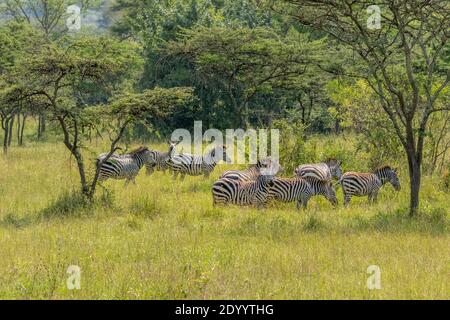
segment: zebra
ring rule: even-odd
[[[160,152],[155,150],[151,150],[150,153],[151,153],[145,165],[146,167],[146,174],[151,175],[155,170],[164,172],[165,174],[168,169],[170,170],[168,162],[170,158],[175,154],[175,148],[181,141],[174,141],[168,140],[169,147],[167,152]]]
[[[324,181],[309,177],[305,178],[297,177],[291,178],[275,178],[273,181],[274,185],[270,190],[270,198],[273,199],[284,202],[290,202],[297,201],[297,210],[302,206],[306,210],[308,201],[312,196],[319,195],[323,195],[335,207],[338,203],[336,194],[331,181]]]
[[[273,176],[261,174],[253,181],[239,181],[228,178],[221,178],[214,183],[212,187],[213,205],[222,204],[251,205],[256,206],[259,208],[264,206],[268,201],[270,189],[273,185]]]
[[[344,205],[347,205],[350,201],[352,196],[368,196],[369,203],[377,201],[377,196],[380,189],[386,182],[390,182],[395,190],[399,191],[401,187],[396,169],[394,169],[389,166],[384,166],[377,169],[372,173],[345,172],[339,180],[337,184],[342,185],[344,196]]]
[[[101,164],[98,181],[100,182],[104,181],[108,179],[126,179],[126,186],[131,180],[135,185],[135,179],[138,174],[140,170],[148,160],[150,156],[150,150],[146,147],[139,147],[139,148],[129,153],[124,155],[120,155],[114,154],[105,162]],[[97,167],[101,161],[105,159],[108,153],[105,153],[100,155],[97,159]]]
[[[230,158],[227,155],[226,150],[226,146],[220,145],[214,148],[207,153],[202,156],[198,156],[184,153],[171,155],[167,163],[169,167],[173,172],[173,178],[175,181],[179,173],[181,176],[181,180],[184,180],[185,176],[188,175],[193,176],[204,175],[205,178],[208,178],[211,172],[212,172],[219,161],[223,160],[227,162],[231,162]]]
[[[311,164],[307,164],[301,165],[294,170],[294,175],[302,177],[311,177],[315,178],[319,180],[327,181],[332,180],[333,177],[340,179],[342,175],[342,171],[341,167],[342,161],[334,159],[328,159],[325,163]]]
[[[273,174],[275,175],[278,171],[282,170],[281,166],[275,161],[274,161],[269,157],[262,159],[257,161],[257,163],[248,167],[248,168],[242,171],[238,170],[233,170],[225,171],[219,178],[227,178],[232,179],[238,181],[247,181],[256,180],[261,173],[261,169],[266,168],[273,168]]]

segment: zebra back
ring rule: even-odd
[[[245,181],[256,180],[261,173],[261,169],[273,169],[270,171],[270,175],[276,175],[280,169],[282,169],[280,165],[269,157],[257,161],[257,163],[248,167],[247,169],[243,170],[232,170],[226,171],[222,174],[220,178],[225,178],[233,179],[239,181]]]
[[[271,188],[270,193],[271,197],[284,202],[300,201],[305,204],[311,196],[322,195],[335,206],[337,203],[337,199],[336,194],[330,181],[324,181],[313,178],[307,178],[296,177],[292,178],[274,178],[274,186]]]
[[[100,170],[99,180],[105,180],[109,178],[118,179],[128,179],[130,180],[135,178],[141,169],[148,160],[149,155],[150,156],[148,148],[145,147],[141,147],[127,154],[123,155],[119,155],[115,154],[113,155],[101,165]],[[101,154],[97,159],[97,164],[104,160],[107,154]]]
[[[341,161],[334,159],[328,159],[326,163],[308,164],[301,165],[294,170],[294,174],[301,177],[310,177],[326,181],[330,180],[334,177],[340,179],[342,175]]]
[[[162,152],[154,150],[150,150],[150,155],[146,164],[146,169],[147,175],[152,174],[154,170],[161,171],[166,171],[169,167],[170,157],[174,155],[176,145],[180,143],[180,141],[173,141],[169,140],[168,143],[169,147],[167,152]]]
[[[215,204],[223,204],[230,203],[240,205],[254,205],[261,206],[265,204],[269,197],[270,188],[273,186],[273,177],[261,175],[254,181],[237,181],[233,179],[223,178],[216,181],[213,185],[212,189],[213,199]]]
[[[184,153],[171,155],[168,162],[168,166],[174,171],[184,174],[195,176],[195,175],[208,174],[213,171],[218,162],[222,160],[229,161],[226,151],[226,146],[218,146],[201,156],[189,154]]]

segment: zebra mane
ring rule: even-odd
[[[129,152],[129,155],[135,155],[142,152],[146,150],[148,150],[148,148],[144,146],[140,146],[140,147],[136,149]]]
[[[340,161],[335,158],[327,158],[325,162],[326,164],[337,165],[339,162]]]
[[[375,172],[373,173],[376,173],[387,170],[392,171],[394,170],[388,165],[384,165],[384,166],[379,167],[373,171]]]

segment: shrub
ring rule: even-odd
[[[40,212],[41,216],[45,218],[59,217],[78,216],[86,215],[92,213],[94,208],[94,203],[88,200],[84,195],[79,192],[66,192],[62,194],[47,207]]]

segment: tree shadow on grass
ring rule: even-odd
[[[96,209],[101,207],[106,208],[115,209],[114,204],[114,198],[112,194],[108,192],[104,193],[99,197],[93,201],[89,200],[79,192],[71,191],[73,192],[65,192],[60,195],[46,207],[38,211],[34,214],[30,214],[23,217],[17,214],[13,213],[8,214],[0,220],[0,226],[5,227],[10,227],[18,229],[27,227],[33,224],[37,224],[45,220],[90,217],[94,214]]]
[[[32,224],[33,220],[31,217],[27,216],[23,217],[18,215],[14,213],[9,213],[0,220],[0,226],[5,227],[10,227],[14,228],[19,229],[26,227]]]

